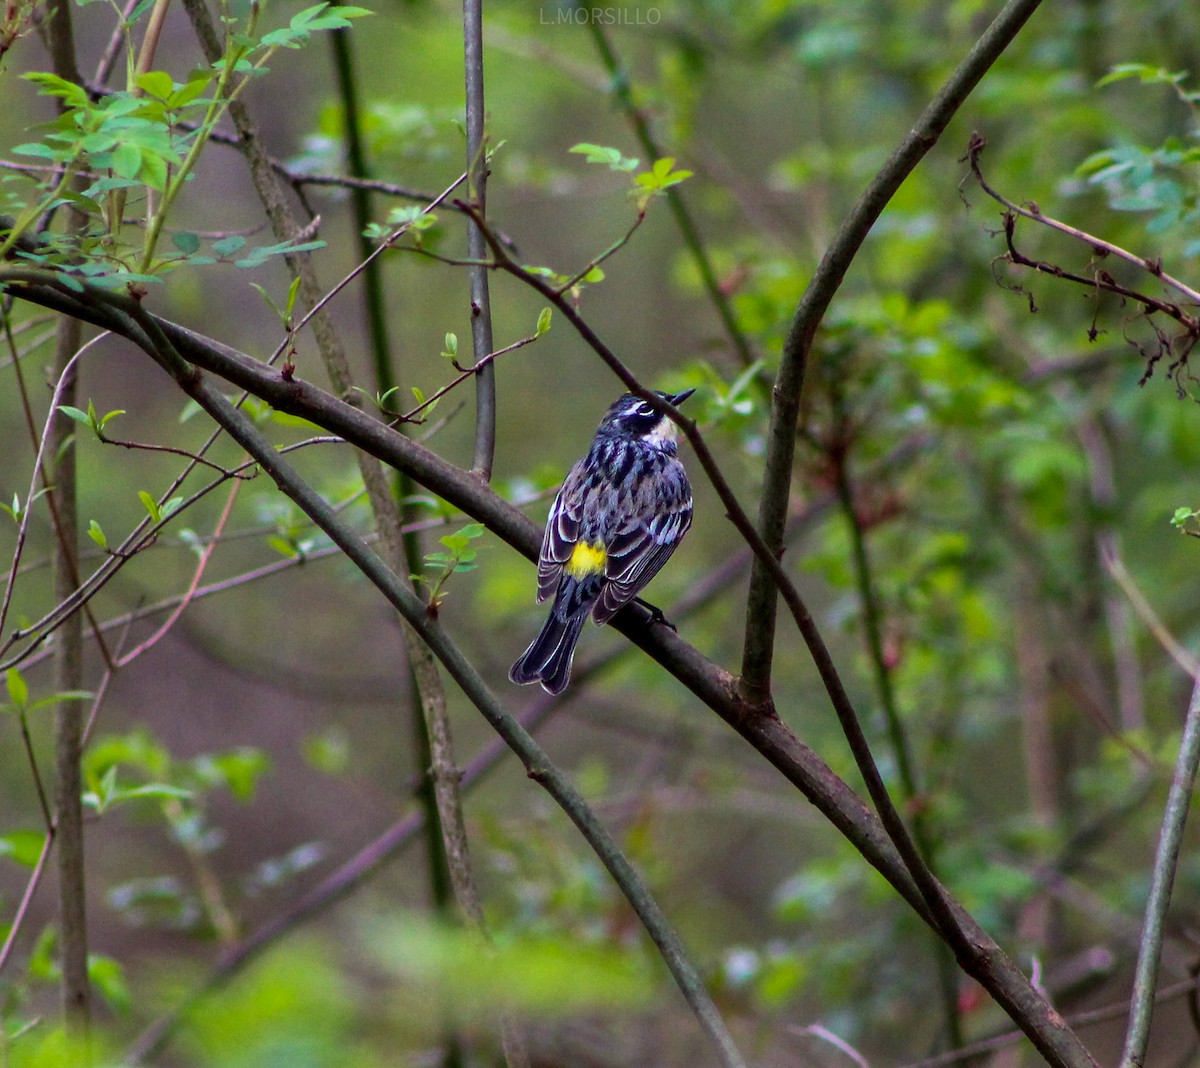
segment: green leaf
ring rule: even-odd
[[[188,81],[182,86],[172,92],[166,99],[167,105],[174,110],[182,108],[196,100],[212,82],[216,73],[211,69],[197,69],[189,74]]]
[[[212,246],[213,251],[218,257],[227,258],[240,250],[246,243],[246,238],[241,235],[232,235],[215,241]]]
[[[259,779],[270,767],[269,759],[261,750],[250,747],[242,747],[228,752],[198,757],[191,763],[205,784],[226,787],[237,800],[245,802],[252,799]]]
[[[191,232],[184,231],[172,235],[171,240],[174,246],[186,255],[191,255],[199,251],[201,244],[199,236]]]
[[[458,339],[456,334],[452,332],[446,332],[444,339],[444,349],[441,355],[451,359],[456,358],[458,353]]]
[[[272,535],[267,538],[267,544],[281,555],[288,559],[297,559],[300,555],[295,545],[290,541],[279,535]]]
[[[1145,64],[1128,63],[1115,65],[1108,74],[1097,81],[1097,87],[1103,87],[1124,80],[1136,77],[1144,84],[1154,84],[1177,85],[1187,78],[1187,71],[1172,72],[1160,67],[1155,67]]]
[[[539,338],[549,331],[551,326],[552,312],[552,308],[548,306],[541,310],[538,317],[535,329],[535,337]]]
[[[96,520],[92,519],[86,534],[102,549],[107,549],[108,546],[106,537],[102,529]]]
[[[616,148],[588,143],[580,143],[571,147],[568,151],[572,153],[582,154],[586,156],[587,162],[605,165],[613,170],[621,172],[630,172],[636,169],[639,164],[639,159],[632,157],[626,157]]]
[[[0,856],[28,868],[34,868],[40,859],[44,846],[46,837],[44,832],[29,830],[19,830],[0,835]]]
[[[156,523],[160,521],[162,517],[159,506],[155,498],[145,491],[138,491],[138,496],[151,519]]]
[[[89,954],[87,960],[88,976],[92,986],[97,990],[113,1010],[121,1014],[127,1014],[132,1007],[133,999],[121,964],[113,958],[98,954]]]
[[[6,670],[6,686],[9,697],[13,705],[18,709],[24,709],[28,701],[28,686],[19,670],[14,667]]]
[[[91,427],[93,424],[92,420],[87,413],[76,407],[65,405],[59,405],[58,409],[61,413],[76,422],[82,425]]]
[[[135,85],[142,89],[148,95],[164,101],[170,97],[175,88],[171,76],[163,71],[150,71],[135,78]]]
[[[319,240],[295,244],[284,242],[275,245],[254,249],[245,257],[235,261],[235,266],[242,269],[259,267],[272,256],[292,254],[311,251],[325,247],[326,242]]]
[[[85,88],[49,72],[31,72],[20,76],[39,86],[40,92],[45,95],[60,97],[69,108],[87,108],[91,104]]]
[[[166,188],[167,178],[167,160],[157,154],[142,152],[142,164],[137,176],[139,180],[157,191],[161,192]]]
[[[13,147],[11,151],[16,154],[25,155],[52,160],[68,160],[74,157],[74,150],[56,150],[45,144],[38,142],[23,143]]]
[[[349,743],[344,731],[337,727],[331,727],[321,733],[307,736],[302,740],[302,749],[304,757],[308,764],[317,770],[330,775],[343,774],[349,765],[350,750]]]
[[[292,318],[297,298],[299,285],[301,280],[298,274],[292,281],[289,287],[288,294],[285,306],[285,324],[291,324]]]
[[[142,162],[142,153],[135,144],[126,142],[116,146],[111,155],[110,167],[118,176],[128,179],[136,179],[141,170]]]

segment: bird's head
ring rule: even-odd
[[[644,399],[634,394],[626,393],[611,406],[600,425],[598,433],[609,433],[638,438],[646,443],[662,447],[675,444],[677,427],[669,418]],[[694,388],[673,394],[654,390],[656,396],[673,405],[679,405],[693,393]]]

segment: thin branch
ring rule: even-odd
[[[291,337],[298,333],[316,317],[323,316],[325,306],[372,263],[391,247],[391,243],[404,234],[411,225],[410,221],[400,226],[375,248],[366,259],[358,264],[327,292],[313,302],[308,311],[292,329],[288,338],[280,344],[270,362],[277,358],[290,343]],[[467,179],[465,171],[427,204],[420,214],[425,215],[443,203],[459,185]]]
[[[30,908],[34,896],[46,870],[54,838],[53,829],[49,828],[46,833],[38,858],[31,872],[24,891],[12,919],[3,945],[0,949],[0,974],[2,974],[10,959],[18,937]]]
[[[789,500],[802,389],[812,345],[819,325],[868,233],[904,180],[936,142],[963,102],[1040,5],[1041,0],[1010,0],[934,98],[852,208],[818,266],[800,302],[785,341],[780,370],[775,382],[757,529],[774,554],[781,552]],[[762,561],[753,568],[747,604],[742,664],[742,681],[750,692],[765,694],[769,690],[773,657],[777,596],[770,568]]]
[[[43,439],[38,437],[33,416],[31,401],[15,342],[15,335],[11,328],[11,319],[6,310],[0,316],[3,320],[5,337],[13,357],[13,366],[22,410],[32,446],[38,459],[35,474],[47,488],[53,483],[46,466],[46,451],[43,447]],[[55,494],[47,491],[46,500],[57,543],[60,549],[67,544],[67,533]],[[112,655],[98,628],[98,624],[89,606],[84,608],[90,631],[96,638],[101,656],[108,667],[112,667]],[[61,560],[70,568],[70,583],[77,588],[80,584],[77,552],[61,555]],[[80,353],[98,343],[106,334],[102,333],[82,346]],[[10,584],[17,578],[17,559],[14,557],[14,568],[8,578]],[[6,591],[5,608],[0,611],[0,629],[7,610],[8,600]],[[34,503],[31,495],[26,507]],[[61,328],[61,321],[55,332]]]
[[[147,638],[121,657],[117,666],[124,667],[151,648],[168,633],[194,598],[202,577],[217,546],[222,532],[229,519],[242,482],[236,479],[232,485],[224,507],[214,528],[212,538],[200,553],[200,558],[187,589],[180,599],[178,604],[165,621]]]
[[[979,158],[987,142],[976,133],[969,144],[967,159],[976,180],[985,193],[1001,204],[1010,212],[1060,232],[1087,246],[1099,256],[1112,256],[1129,263],[1152,275],[1177,292],[1187,301],[1200,305],[1200,292],[1164,271],[1161,259],[1150,259],[1136,254],[1092,234],[1046,215],[1034,204],[1023,206],[1012,202],[990,186],[982,174]],[[1155,310],[1169,311],[1164,304]],[[1095,280],[1084,280],[1090,285]]]
[[[1109,544],[1102,556],[1102,561],[1111,578],[1115,581],[1152,636],[1182,671],[1192,678],[1200,677],[1200,659],[1190,653],[1168,628],[1126,568],[1122,556],[1115,544]]]
[[[1200,675],[1197,674],[1188,708],[1174,776],[1171,783],[1154,863],[1151,887],[1147,904],[1135,975],[1130,1018],[1121,1063],[1122,1068],[1141,1068],[1145,1061],[1164,934],[1163,930],[1182,844],[1182,838],[1200,761]]]

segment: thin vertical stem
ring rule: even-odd
[[[62,700],[55,709],[55,822],[59,883],[60,959],[60,994],[67,1029],[86,1042],[90,1027],[90,1005],[81,769],[84,710],[77,701]],[[50,492],[54,499],[58,528],[54,556],[54,595],[59,604],[70,598],[77,588],[78,539],[76,471],[73,422],[51,412],[47,453],[52,463]],[[45,30],[55,75],[77,84],[82,84],[74,45],[71,4],[65,0],[49,0]],[[76,611],[68,616],[57,636],[54,658],[54,685],[57,693],[82,690],[82,616]],[[74,406],[77,402],[77,354],[82,340],[82,325],[78,319],[65,317],[58,324],[54,360],[56,388],[61,403]],[[85,222],[79,212],[71,208],[66,216],[68,233],[78,233]]]
[[[483,265],[488,251],[485,235],[475,220],[468,220],[468,258],[475,262],[469,268],[472,339],[474,359],[480,368],[476,375],[477,404],[473,471],[486,481],[490,481],[494,458],[496,407],[495,371],[492,361],[484,359],[493,351],[493,335],[487,267]],[[482,218],[486,218],[486,191],[488,164],[486,147],[482,20],[482,0],[464,0],[463,11],[466,100],[467,157],[469,198]]]
[[[61,998],[68,1028],[86,1038],[90,1020],[90,993],[87,964],[88,949],[81,771],[84,707],[77,701],[66,699],[57,704],[55,715],[55,833],[58,861],[61,956]],[[55,457],[52,477],[60,528],[55,550],[54,593],[59,604],[75,594],[78,553],[78,540],[74,423],[60,415],[51,421],[50,456]],[[54,683],[56,692],[63,693],[82,690],[82,614],[73,611],[64,622],[57,635],[54,660]],[[63,404],[76,405],[76,365],[73,359],[81,340],[81,324],[77,319],[64,318],[59,327],[54,366],[63,378],[60,394]]]

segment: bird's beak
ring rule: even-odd
[[[672,404],[677,406],[689,397],[695,392],[695,388],[691,388],[673,395],[668,398]]]

